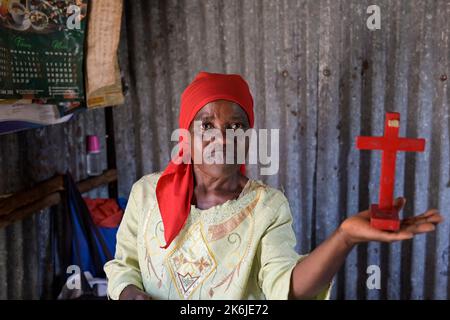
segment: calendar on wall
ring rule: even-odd
[[[87,0],[0,0],[0,99],[46,99],[47,102],[78,101],[84,100],[83,55],[85,37],[87,6]]]

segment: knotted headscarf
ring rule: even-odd
[[[234,74],[224,74],[200,72],[184,91],[181,97],[181,102],[179,120],[179,127],[183,129],[189,130],[190,125],[198,111],[207,104],[216,100],[225,100],[233,102],[237,104],[246,112],[251,129],[254,125],[253,99],[247,83],[240,75]],[[194,180],[192,166],[191,162],[187,163],[181,162],[179,165],[177,161],[171,160],[159,179],[156,188],[156,196],[164,227],[164,235],[166,243],[162,248],[167,248],[183,227],[190,212],[191,204],[194,188]],[[245,165],[241,165],[241,172],[245,173]]]

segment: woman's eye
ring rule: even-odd
[[[201,127],[202,127],[203,130],[209,130],[213,128],[212,124],[207,122],[206,123],[202,123]]]
[[[243,128],[242,124],[238,123],[235,123],[230,126],[232,130],[242,129]]]

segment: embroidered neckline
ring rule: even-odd
[[[233,199],[226,200],[224,203],[216,205],[206,209],[200,209],[195,206],[196,205],[191,204],[191,210],[195,209],[196,210],[201,212],[205,212],[215,208],[218,207],[227,205],[232,202],[240,199],[241,198],[250,191],[249,188],[249,187],[252,183],[253,180],[249,179],[248,179],[245,185],[241,191],[237,198]]]
[[[224,203],[213,206],[207,209],[199,209],[192,205],[191,206],[191,210],[189,215],[187,223],[191,224],[199,218],[207,224],[216,224],[221,222],[229,218],[233,215],[240,212],[250,204],[254,199],[256,195],[259,188],[265,186],[261,181],[249,179],[238,197],[239,198],[228,200]]]

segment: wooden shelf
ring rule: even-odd
[[[35,213],[60,203],[62,199],[61,192],[65,190],[64,185],[64,175],[59,175],[42,182],[30,189],[18,192],[0,200],[0,229],[13,223],[24,219]],[[108,184],[117,181],[117,173],[116,169],[112,169],[105,171],[102,175],[82,180],[76,184],[81,194],[94,189],[102,185]]]

